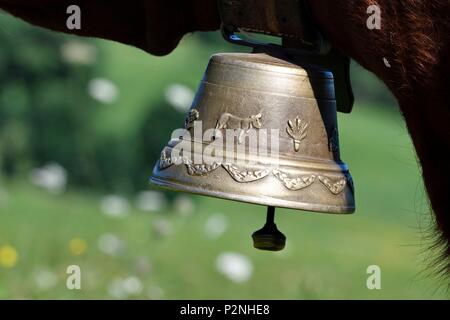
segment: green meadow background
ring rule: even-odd
[[[172,130],[182,125],[187,100],[199,83],[211,53],[244,50],[226,44],[217,33],[188,35],[171,55],[160,58],[150,56],[140,50],[112,42],[54,34],[31,26],[5,15],[0,16],[0,299],[11,299],[449,299],[440,281],[433,276],[428,264],[435,255],[427,249],[430,224],[428,204],[412,145],[395,102],[382,84],[359,66],[353,64],[352,79],[357,101],[351,115],[339,114],[340,137],[342,158],[349,166],[355,182],[357,210],[354,215],[342,216],[278,209],[277,225],[288,237],[286,250],[278,253],[262,252],[252,248],[251,233],[264,224],[265,208],[260,206],[162,191],[147,184],[152,168]],[[381,290],[369,290],[366,285],[367,269],[371,264],[381,267]],[[68,290],[66,268],[77,264],[81,270],[81,290]]]

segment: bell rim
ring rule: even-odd
[[[199,187],[190,186],[180,183],[174,183],[164,179],[160,179],[153,174],[150,178],[150,183],[174,191],[179,191],[197,195],[199,195],[228,200],[244,203],[248,203],[256,205],[267,206],[272,206],[280,208],[291,209],[295,210],[308,211],[315,213],[321,213],[337,215],[347,215],[355,213],[355,205],[343,206],[338,206],[315,204],[297,201],[292,201],[267,197],[261,198],[260,196],[246,195],[232,196],[232,194],[211,190],[204,189]]]

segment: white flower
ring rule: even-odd
[[[103,103],[107,104],[111,104],[117,101],[119,94],[117,86],[111,81],[107,79],[99,78],[95,78],[90,81],[88,85],[88,92],[91,97],[96,100]]]
[[[136,198],[136,207],[141,210],[144,211],[151,212],[155,211],[159,211],[165,207],[167,202],[164,194],[160,192],[154,191],[142,191],[144,192],[140,192]]]
[[[98,247],[100,251],[108,255],[115,256],[119,255],[123,250],[124,249],[124,245],[123,241],[113,234],[108,233],[100,236],[98,240]]]
[[[188,216],[192,214],[194,212],[195,208],[194,204],[190,196],[182,195],[181,196],[177,196],[174,202],[175,211],[179,214],[183,216]]]
[[[34,273],[33,278],[35,284],[37,288],[44,291],[50,289],[56,285],[58,280],[57,276],[51,271],[46,269],[42,269]]]
[[[241,254],[232,252],[226,252],[219,255],[216,261],[216,266],[219,272],[226,276],[230,281],[237,283],[242,283],[246,282],[251,278],[253,271],[253,266],[249,258]]]
[[[78,41],[67,41],[61,46],[60,51],[62,57],[66,62],[76,64],[87,65],[91,65],[96,62],[97,58],[97,49],[92,45],[84,42]]]
[[[113,297],[119,299],[123,299],[132,296],[138,295],[143,291],[143,286],[141,282],[136,276],[131,276],[126,278],[117,278],[112,281],[108,288],[108,294]]]
[[[111,217],[123,217],[127,215],[129,209],[129,205],[128,201],[124,198],[120,196],[116,195],[110,195],[103,197],[101,201],[101,209],[104,214]]]
[[[142,292],[143,288],[143,286],[141,282],[137,277],[132,276],[123,280],[123,288],[125,292],[129,295],[138,295]]]
[[[58,164],[54,163],[50,163],[41,168],[37,168],[32,170],[30,175],[30,179],[32,183],[46,190],[51,193],[58,194],[64,192],[66,187],[67,181],[67,172],[63,167]]]
[[[177,110],[181,112],[185,112],[189,109],[194,98],[195,94],[192,89],[184,85],[180,84],[172,84],[167,87],[165,91],[165,97],[168,103]]]
[[[127,294],[123,287],[123,281],[121,278],[117,278],[112,281],[108,287],[108,294],[114,298],[119,299],[123,299],[127,297]]]
[[[163,290],[163,289],[156,285],[153,285],[149,287],[148,291],[148,295],[149,299],[154,300],[159,300],[163,298],[165,294]]]
[[[228,228],[228,224],[227,219],[223,214],[216,213],[216,214],[211,215],[207,220],[204,227],[205,234],[210,238],[217,238],[221,236],[226,230]]]

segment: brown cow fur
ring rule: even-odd
[[[309,0],[317,24],[334,44],[384,81],[397,98],[415,147],[421,166],[424,180],[434,213],[439,237],[435,243],[441,248],[444,263],[435,265],[440,273],[450,274],[450,104],[450,1],[446,0],[361,0]],[[377,4],[381,9],[381,30],[370,30],[366,27],[367,7],[372,4]],[[385,65],[383,58],[387,59],[391,67]]]
[[[171,52],[176,47],[183,36],[187,33],[195,31],[207,31],[219,29],[220,23],[219,17],[216,7],[216,2],[209,0],[132,0],[129,4],[122,1],[98,0],[0,0],[0,7],[10,13],[36,25],[45,27],[52,30],[113,40],[138,47],[154,55],[165,55]],[[66,26],[67,17],[66,8],[74,3],[81,8],[82,18],[82,25],[81,30],[68,30]]]

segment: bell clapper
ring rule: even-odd
[[[285,246],[286,238],[284,234],[278,230],[276,224],[274,223],[275,213],[275,207],[269,205],[267,212],[266,223],[263,228],[253,233],[252,237],[253,239],[254,247],[261,250],[274,251],[278,251],[283,250]]]

